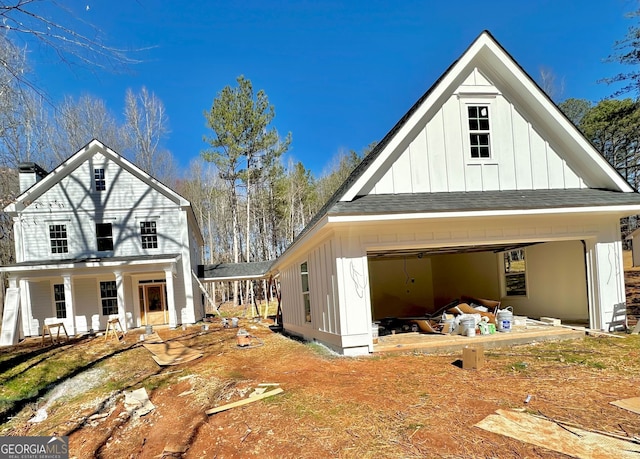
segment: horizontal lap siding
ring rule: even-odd
[[[135,218],[146,213],[138,209],[134,212],[106,211],[100,216],[93,217],[89,214],[72,213],[60,211],[53,214],[41,214],[31,213],[25,216],[25,220],[21,223],[25,250],[25,261],[47,260],[57,260],[105,254],[97,251],[96,232],[96,223],[112,223],[114,250],[108,254],[115,256],[150,255],[165,253],[179,253],[182,247],[181,242],[182,234],[180,214],[182,210],[176,208],[167,210],[156,209],[149,213],[155,217],[158,243],[158,249],[142,249],[140,233],[140,222],[147,218]],[[50,241],[49,228],[53,224],[65,224],[67,232],[68,253],[52,254]]]
[[[21,224],[24,244],[24,261],[52,260],[101,255],[97,250],[95,223],[112,223],[114,250],[108,254],[114,256],[128,256],[180,252],[182,241],[180,207],[160,192],[112,161],[107,160],[97,153],[31,203],[22,213]],[[49,226],[53,224],[65,224],[67,229],[68,253],[51,254]],[[140,221],[153,220],[157,222],[158,249],[141,249]],[[105,168],[106,191],[94,191],[93,168]]]

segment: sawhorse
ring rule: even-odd
[[[62,329],[66,338],[67,342],[69,339],[64,323],[60,322],[61,323],[56,323],[46,324],[43,326],[42,341],[42,345],[44,345],[46,335],[48,334],[51,340],[52,344],[57,344],[60,339],[60,329]],[[56,337],[54,338],[52,331],[54,328],[56,331]]]
[[[108,320],[105,336],[105,341],[107,341],[109,337],[110,331],[119,342],[120,338],[119,332],[122,333],[123,338],[125,334],[118,318]]]

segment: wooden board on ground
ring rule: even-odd
[[[175,365],[185,363],[194,360],[203,356],[201,352],[196,351],[176,342],[163,342],[161,343],[146,343],[142,345],[153,354],[152,357],[160,366]]]
[[[496,413],[488,416],[474,426],[488,431],[499,434],[565,454],[571,457],[583,459],[599,459],[610,458],[627,459],[638,458],[640,453],[640,444],[634,443],[572,427],[524,413],[504,410],[498,410]]]
[[[611,402],[609,403],[611,404],[635,413],[640,414],[640,397],[633,397],[635,398],[624,399]]]
[[[241,400],[208,410],[205,413],[208,415],[214,414],[223,411],[240,406],[241,406],[263,399],[275,395],[282,393],[284,389],[278,388],[273,390],[266,392],[262,394],[253,396],[253,397]]]

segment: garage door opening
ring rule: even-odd
[[[511,306],[515,314],[535,318],[543,316],[559,318],[564,322],[588,325],[589,321],[585,255],[582,240],[535,243],[431,248],[368,252],[368,260],[373,321],[378,321],[387,318],[417,317],[431,314],[455,300],[467,296],[501,301],[502,307]]]

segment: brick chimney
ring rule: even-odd
[[[47,175],[47,172],[34,162],[23,162],[18,165],[19,171],[19,175],[20,193],[23,193]]]

